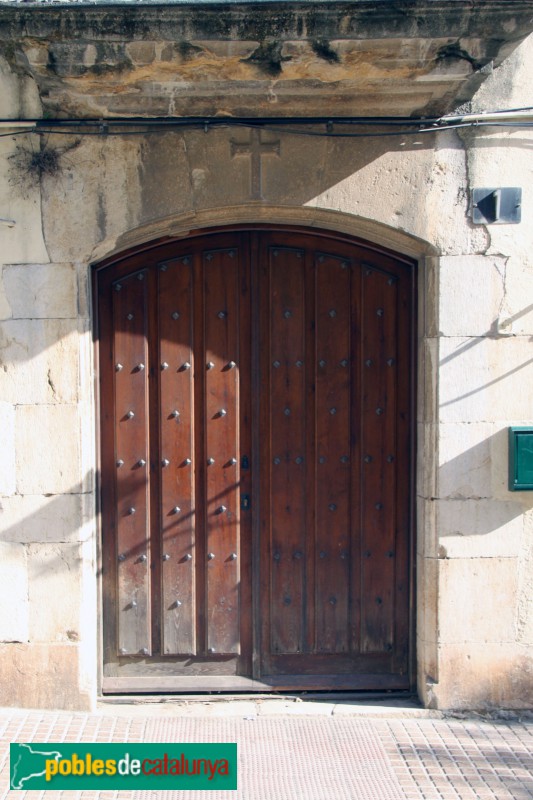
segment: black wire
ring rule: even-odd
[[[437,134],[445,131],[469,128],[491,127],[500,128],[533,128],[533,122],[522,122],[472,121],[411,130],[399,130],[357,133],[353,132],[347,132],[299,130],[292,128],[282,128],[266,125],[258,125],[242,123],[227,123],[210,126],[210,128],[220,128],[243,127],[290,135],[320,138],[375,138],[399,136],[410,137],[426,134]],[[167,127],[160,128],[150,127],[143,130],[121,130],[89,131],[78,128],[70,130],[59,130],[55,128],[34,128],[19,132],[7,134],[0,134],[0,136],[10,136],[34,133],[41,135],[94,136],[100,137],[123,136],[144,136],[152,134],[170,133],[171,128]],[[201,130],[202,125],[192,124],[187,128]]]
[[[7,137],[12,136],[10,137],[24,135],[37,132],[35,128],[28,128],[20,131],[16,131],[8,133],[0,133],[0,138]]]
[[[166,133],[177,128],[202,129],[207,133],[210,129],[240,127],[263,130],[273,133],[283,133],[287,135],[321,138],[378,138],[395,136],[410,137],[466,128],[490,127],[523,128],[533,128],[533,121],[502,121],[477,119],[461,121],[460,116],[455,123],[442,123],[437,119],[410,121],[406,118],[400,119],[389,118],[364,120],[363,118],[329,120],[299,119],[299,124],[308,125],[357,125],[370,127],[395,125],[399,124],[417,126],[414,131],[412,128],[397,130],[355,132],[347,131],[296,129],[292,127],[282,127],[285,122],[281,119],[265,122],[224,119],[209,120],[191,119],[160,121],[147,121],[127,119],[121,120],[96,121],[80,120],[59,120],[51,122],[47,127],[37,120],[34,127],[18,131],[0,133],[0,137],[17,136],[32,134],[45,135],[90,136],[143,136],[156,133]],[[491,114],[512,113],[531,109],[524,108],[493,112]],[[139,130],[130,130],[124,129],[138,124]],[[98,130],[87,130],[91,127],[98,127]],[[118,126],[120,130],[113,130],[113,126]],[[12,123],[16,127],[16,119]]]
[[[303,136],[323,138],[371,138],[387,136],[396,136],[417,135],[422,131],[394,131],[375,133],[333,133],[310,131],[303,131],[292,129],[286,129],[272,128],[262,125],[260,129],[273,133],[279,133],[299,136]],[[111,131],[101,132],[53,130],[39,130],[30,131],[42,135],[94,136],[143,136],[151,134],[166,134],[170,132],[169,129],[160,129],[152,128],[152,129],[141,131]],[[441,129],[431,129],[423,132],[439,133]],[[245,127],[256,128],[259,126],[246,126]],[[232,126],[216,126],[219,127],[234,127]]]
[[[88,126],[97,127],[103,130],[111,126],[155,126],[159,125],[166,127],[197,125],[201,126],[236,125],[252,125],[321,124],[325,125],[342,124],[351,124],[375,126],[392,125],[426,125],[439,122],[441,118],[431,117],[418,118],[408,117],[330,117],[326,116],[292,117],[233,117],[229,116],[203,117],[117,117],[95,118],[38,118],[16,119],[0,118],[0,124],[15,126],[20,123],[28,125],[57,127],[72,126]]]
[[[7,124],[31,123],[37,126],[48,125],[52,127],[63,126],[95,126],[104,129],[111,125],[128,126],[140,125],[147,126],[188,126],[192,125],[213,126],[230,124],[247,126],[268,124],[272,125],[299,124],[351,124],[376,126],[405,124],[405,125],[426,127],[432,124],[441,125],[458,122],[474,122],[467,117],[476,116],[480,121],[486,116],[533,111],[533,106],[509,109],[497,109],[477,113],[449,114],[438,117],[409,117],[405,116],[363,117],[348,116],[270,117],[234,117],[226,116],[206,117],[202,116],[192,117],[110,117],[88,118],[36,118],[16,119],[0,118],[0,123]]]

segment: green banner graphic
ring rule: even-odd
[[[56,743],[11,743],[10,748],[10,789],[15,790],[138,790],[142,789],[159,790],[233,790],[237,789],[237,743],[169,743],[108,743]]]

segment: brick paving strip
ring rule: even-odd
[[[480,719],[435,719],[402,717],[400,713],[363,716],[348,706],[335,704],[241,703],[196,703],[170,706],[108,708],[93,714],[0,709],[0,797],[18,800],[154,800],[160,794],[163,800],[262,800],[512,800],[533,799],[533,722],[491,721]],[[232,793],[216,791],[57,792],[8,791],[9,769],[9,742],[199,742],[238,741],[239,763],[239,789]]]

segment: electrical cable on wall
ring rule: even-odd
[[[398,136],[414,136],[437,133],[442,131],[482,127],[533,128],[533,107],[520,108],[428,118],[394,117],[267,117],[263,118],[199,117],[110,118],[44,119],[0,119],[0,129],[5,129],[0,137],[34,134],[41,135],[110,136],[141,136],[181,129],[210,130],[217,128],[245,127],[299,136],[335,138],[372,138]],[[378,131],[339,130],[340,126],[355,128],[386,128]],[[310,130],[308,126],[323,126],[325,130]]]

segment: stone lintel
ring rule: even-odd
[[[32,76],[38,85],[46,116],[201,116],[222,113],[234,116],[382,116],[441,115],[470,99],[483,80],[533,28],[528,0],[475,0],[413,0],[400,4],[387,0],[344,2],[166,3],[125,3],[112,5],[6,3],[0,0],[0,51],[14,72]]]

